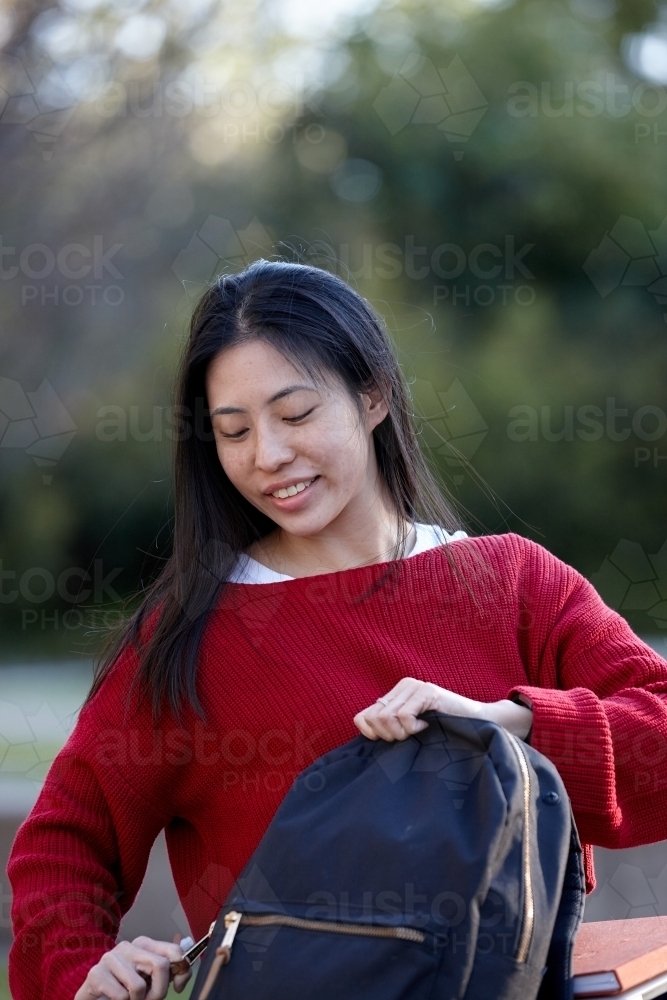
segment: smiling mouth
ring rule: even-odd
[[[317,476],[297,483],[285,488],[282,488],[268,495],[282,499],[289,497],[294,496],[303,491],[315,481],[318,477]]]

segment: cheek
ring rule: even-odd
[[[340,420],[331,421],[325,429],[318,442],[323,470],[328,470],[329,474],[342,479],[349,487],[364,474],[368,460],[367,442],[359,427],[358,422],[352,419],[349,414],[343,413]]]
[[[239,451],[234,451],[225,447],[223,442],[216,442],[216,449],[219,461],[225,473],[235,487],[242,489],[244,479],[243,464],[242,456]]]

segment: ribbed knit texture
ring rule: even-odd
[[[556,763],[569,793],[582,840],[612,849],[667,839],[667,662],[640,640],[582,576],[540,546],[514,534],[458,541],[402,561],[260,586],[231,584],[209,625],[202,650],[199,687],[207,723],[186,712],[180,727],[168,714],[156,730],[146,703],[125,714],[129,686],[137,665],[133,651],[125,652],[92,702],[81,712],[75,731],[54,762],[33,811],[18,832],[10,862],[15,940],[9,959],[13,1000],[71,1000],[91,967],[114,944],[120,917],[132,904],[143,879],[151,846],[164,827],[175,881],[195,937],[204,933],[296,775],[318,756],[358,734],[352,717],[407,675],[432,682],[487,703],[522,692],[532,699],[535,717],[530,743]],[[594,887],[592,851],[586,847],[588,891]]]

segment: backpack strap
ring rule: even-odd
[[[572,958],[575,936],[583,918],[585,886],[585,878],[582,859],[582,849],[573,816],[571,814],[571,827],[570,846],[563,884],[562,892],[547,958],[546,970],[536,1000],[573,1000]]]

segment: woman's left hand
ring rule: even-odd
[[[417,718],[421,713],[431,710],[448,714],[475,718],[492,721],[502,726],[514,735],[524,740],[528,735],[532,726],[533,712],[527,706],[505,699],[491,703],[479,702],[433,684],[406,677],[401,680],[383,697],[354,717],[354,722],[363,735],[371,739],[402,740],[426,728],[428,722]]]

